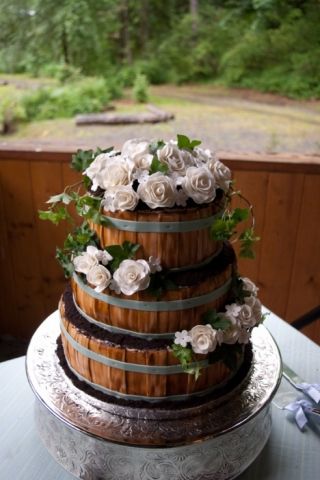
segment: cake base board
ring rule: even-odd
[[[29,382],[38,400],[36,404],[36,421],[41,438],[51,454],[66,470],[81,479],[122,480],[164,480],[169,478],[173,480],[231,480],[245,470],[261,452],[271,432],[271,417],[270,404],[281,379],[281,359],[275,342],[264,326],[254,329],[252,337],[252,364],[248,373],[238,386],[219,399],[207,399],[202,403],[186,408],[159,408],[155,405],[145,408],[120,405],[110,402],[104,402],[79,390],[66,375],[58,360],[56,353],[56,344],[59,333],[59,316],[56,311],[42,323],[32,338],[27,355],[26,365]]]

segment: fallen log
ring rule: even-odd
[[[106,125],[134,124],[151,123],[155,123],[166,122],[174,118],[173,114],[159,109],[153,105],[148,105],[149,112],[142,112],[129,114],[125,113],[101,113],[78,115],[75,118],[76,125],[95,125],[99,124]]]

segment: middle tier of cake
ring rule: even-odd
[[[218,255],[208,264],[200,268],[184,271],[172,271],[167,274],[174,288],[166,291],[158,300],[147,291],[140,291],[128,297],[122,294],[116,295],[110,291],[99,293],[84,282],[80,275],[74,274],[72,281],[72,287],[74,295],[74,301],[79,313],[92,323],[108,329],[113,332],[133,335],[148,339],[161,336],[165,338],[172,338],[175,332],[185,329],[190,329],[201,322],[201,316],[209,309],[222,310],[227,301],[236,267],[234,251],[229,244],[224,244]]]

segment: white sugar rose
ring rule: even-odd
[[[186,176],[182,180],[181,184],[183,189],[187,196],[193,199],[195,203],[200,204],[207,203],[213,201],[216,195],[216,188],[215,181],[211,173],[206,166],[201,167],[189,167],[186,171]]]
[[[259,289],[249,278],[245,277],[240,277],[240,279],[243,283],[243,289],[251,295],[252,295],[256,296],[258,292]]]
[[[159,172],[156,172],[148,177],[148,178],[145,182],[140,184],[137,191],[138,195],[142,201],[148,205],[152,209],[159,207],[170,207],[174,206],[176,199],[176,189],[174,183],[171,178],[168,177]]]
[[[77,256],[73,259],[73,264],[76,272],[87,274],[90,270],[93,267],[98,265],[98,259],[94,256],[93,256],[86,252],[83,252],[83,253]]]
[[[168,166],[169,172],[178,174],[184,176],[186,172],[186,166],[192,165],[192,158],[190,153],[186,151],[179,149],[175,142],[171,141],[163,146],[157,153],[160,162]]]
[[[107,269],[102,265],[98,265],[93,267],[92,267],[87,274],[86,278],[89,284],[94,286],[95,288],[94,290],[100,293],[101,292],[107,288],[110,283],[112,277],[111,274],[108,269]]]
[[[100,250],[96,247],[91,245],[87,247],[86,252],[93,257],[94,257],[100,262],[104,265],[107,265],[109,261],[110,261],[114,258],[105,250]]]
[[[145,169],[149,170],[153,157],[153,156],[150,152],[150,143],[145,139],[141,139],[137,138],[135,139],[131,139],[124,143],[122,150],[122,155],[127,156],[133,161],[136,168]]]
[[[128,210],[133,211],[138,204],[139,198],[137,194],[133,189],[131,185],[118,185],[120,186],[110,188],[105,192],[104,199],[102,203],[104,210],[113,212],[118,211],[124,211]]]
[[[195,147],[193,151],[194,161],[196,166],[200,167],[204,165],[202,164],[206,164],[211,160],[215,158],[213,154],[210,150],[207,149],[205,150],[199,147]]]
[[[190,330],[189,334],[191,338],[191,343],[193,351],[200,354],[206,354],[215,350],[218,344],[218,340],[217,331],[213,329],[211,325],[198,325],[194,327]]]
[[[120,185],[126,185],[131,184],[134,165],[132,161],[127,158],[117,156],[115,157],[110,157],[106,163],[104,167],[96,176],[96,182],[102,189],[106,190],[112,187]]]
[[[97,177],[99,173],[103,170],[106,164],[110,157],[110,153],[105,153],[98,155],[90,165],[83,173],[83,174],[87,176],[91,179],[92,183],[92,189],[93,191],[97,190],[98,186]]]
[[[222,190],[227,191],[228,191],[230,186],[231,180],[231,172],[229,168],[217,159],[213,158],[207,163],[207,165],[214,178],[215,182]]]
[[[134,260],[128,259],[122,261],[118,269],[113,273],[114,280],[123,294],[127,295],[131,295],[136,292],[148,288],[150,281],[150,268],[148,263],[144,260]]]
[[[253,316],[255,320],[255,324],[258,325],[262,320],[262,305],[259,299],[256,297],[252,295],[253,296],[247,297],[245,299],[245,304],[249,306],[251,308]]]
[[[238,315],[238,319],[241,327],[248,328],[252,327],[256,324],[256,320],[252,310],[250,306],[247,304],[243,304],[242,306],[241,304],[241,309]]]

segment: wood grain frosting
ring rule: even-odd
[[[130,400],[162,400],[171,399],[180,400],[191,398],[193,394],[206,393],[213,391],[227,381],[234,374],[221,361],[205,365],[207,361],[207,356],[198,355],[196,359],[204,365],[198,380],[193,376],[183,372],[181,366],[166,344],[139,340],[126,344],[126,339],[107,335],[96,335],[95,327],[91,328],[90,324],[79,321],[72,313],[72,307],[65,308],[65,301],[61,301],[60,305],[62,337],[62,341],[66,359],[69,367],[77,377],[102,392]],[[243,352],[238,358],[238,368],[242,364]]]
[[[133,243],[137,243],[142,246],[137,253],[137,258],[148,258],[152,256],[160,258],[163,269],[193,265],[200,263],[215,253],[219,248],[221,243],[212,239],[210,235],[210,227],[214,221],[212,218],[222,213],[225,205],[225,197],[222,191],[212,204],[185,209],[181,208],[116,212],[104,212],[109,219],[132,222],[130,226],[131,230],[104,226],[91,223],[91,228],[97,233],[102,247],[122,243],[127,240]],[[141,231],[135,231],[140,226],[134,225],[140,223],[159,225],[167,223],[190,224],[181,228],[181,232],[177,231],[171,232],[169,226],[167,231],[155,232]],[[191,227],[197,221],[209,219],[209,225],[203,228]]]

